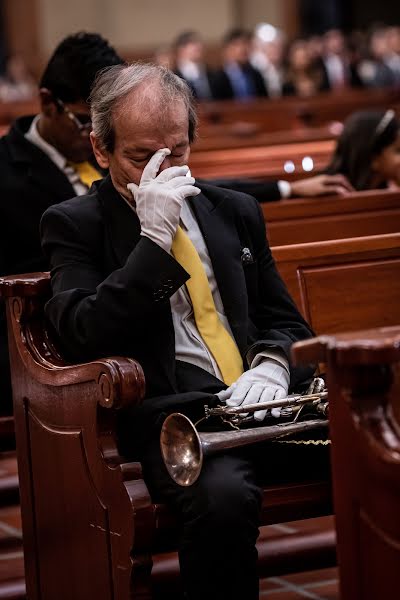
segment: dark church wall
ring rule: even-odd
[[[366,29],[375,24],[383,23],[389,25],[395,24],[400,25],[400,0],[299,0],[299,8],[302,33],[306,35],[322,33],[328,29],[333,28],[338,28],[348,30],[361,28]]]

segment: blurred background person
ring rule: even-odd
[[[347,87],[361,87],[362,83],[355,66],[350,59],[350,55],[345,38],[342,32],[337,29],[328,30],[322,37],[323,46],[323,50],[321,58],[321,64],[323,76],[322,89],[327,90],[341,90]]]
[[[400,124],[393,110],[382,111],[364,110],[355,113],[349,117],[338,140],[332,161],[327,170],[327,174],[341,174],[346,177],[355,190],[365,190],[400,186]]]
[[[204,45],[201,37],[196,31],[187,31],[180,34],[176,39],[174,44],[175,54],[175,73],[187,82],[195,97],[200,100],[210,100],[214,97],[213,90],[213,73],[207,66],[204,59]]]
[[[311,56],[307,41],[303,39],[298,39],[291,43],[287,52],[285,74],[285,80],[283,86],[283,95],[294,95],[302,97],[309,97],[315,95],[323,89],[323,73],[321,65],[316,61]]]
[[[400,27],[388,27],[386,30],[386,39],[388,50],[385,58],[385,62],[389,67],[393,73],[394,81],[395,85],[398,86],[400,85]]]
[[[247,100],[259,97],[267,97],[267,92],[263,78],[259,70],[254,67],[250,62],[251,44],[251,33],[244,29],[236,28],[229,31],[225,36],[223,42],[223,67],[215,73],[215,84],[214,82],[215,96],[218,99],[228,99]]]
[[[162,45],[157,47],[154,52],[150,61],[157,65],[162,66],[166,68],[172,69],[174,60],[173,59],[173,53],[172,48],[168,45]]]
[[[0,100],[4,102],[10,102],[28,100],[32,99],[37,92],[37,85],[32,75],[29,71],[23,59],[19,55],[15,54],[10,56],[6,61],[6,65],[4,74],[0,80]]]
[[[99,35],[82,32],[67,37],[58,45],[46,66],[39,85],[40,114],[21,117],[14,122],[8,134],[0,139],[0,221],[2,228],[0,239],[0,275],[46,271],[49,266],[42,253],[39,235],[39,225],[42,214],[51,205],[78,195],[86,194],[94,180],[102,178],[103,174],[94,159],[89,136],[91,126],[88,99],[91,86],[99,70],[123,62],[114,49]],[[6,323],[4,305],[0,300],[0,395],[4,408],[11,410],[10,405],[12,400],[9,374]]]
[[[281,97],[284,77],[283,62],[285,43],[285,37],[282,31],[267,23],[261,23],[255,28],[253,40],[253,48],[250,60],[252,66],[259,70],[263,77],[265,86],[269,97]]]
[[[393,53],[390,47],[386,28],[381,27],[372,31],[370,35],[367,56],[361,62],[359,68],[359,73],[365,85],[369,87],[374,87],[378,88],[395,86],[400,80],[393,68],[391,61],[393,58]]]

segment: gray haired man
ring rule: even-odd
[[[282,447],[271,445],[254,453],[247,450],[225,452],[208,460],[196,484],[188,488],[180,487],[168,476],[160,455],[159,434],[165,416],[178,409],[194,420],[203,415],[205,404],[216,405],[222,397],[228,404],[239,405],[282,396],[312,374],[312,369],[299,370],[290,366],[289,353],[292,342],[312,336],[310,329],[297,310],[274,266],[259,205],[251,196],[198,183],[188,173],[190,145],[195,136],[196,118],[188,85],[171,72],[159,66],[137,65],[110,68],[99,77],[90,96],[93,128],[91,139],[97,161],[110,175],[89,194],[48,209],[42,220],[42,244],[52,266],[53,297],[47,304],[46,313],[58,335],[65,354],[73,360],[88,360],[107,355],[128,355],[140,361],[146,377],[146,396],[142,405],[122,414],[120,429],[121,450],[141,460],[144,476],[154,500],[166,502],[181,515],[182,533],[179,553],[182,579],[187,599],[255,600],[258,596],[257,556],[256,547],[261,499],[260,477],[272,477],[275,472],[289,476],[295,461],[286,461]],[[261,412],[255,416],[261,421],[265,415]],[[296,464],[296,476],[302,472]]]

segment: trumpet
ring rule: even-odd
[[[320,378],[316,378],[310,386],[311,392],[302,395],[294,394],[282,399],[243,406],[231,407],[223,405],[211,408],[205,405],[205,417],[200,421],[214,417],[220,417],[224,423],[231,426],[231,430],[226,431],[200,432],[196,429],[196,425],[187,417],[180,413],[173,413],[166,418],[161,429],[160,443],[163,460],[170,475],[175,482],[183,487],[193,485],[200,475],[204,458],[216,452],[268,440],[274,440],[295,433],[300,433],[328,425],[328,394],[324,387],[324,381]],[[250,428],[240,429],[240,425],[252,419],[251,414],[257,411],[264,410],[270,411],[274,408],[281,408],[281,416],[295,415],[291,421],[277,424]],[[303,408],[307,407],[318,416],[309,420],[298,420]]]

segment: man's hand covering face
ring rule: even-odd
[[[194,196],[200,193],[200,189],[194,186],[195,178],[186,176],[189,170],[187,166],[169,167],[158,174],[161,165],[170,152],[168,148],[157,150],[143,170],[139,186],[133,183],[127,185],[135,200],[136,210],[141,226],[141,235],[148,237],[166,251],[170,252],[172,244],[179,221],[182,204],[186,197]]]

